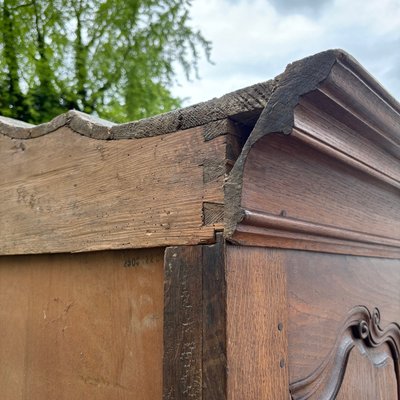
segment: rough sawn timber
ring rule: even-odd
[[[15,254],[73,252],[123,248],[154,247],[174,244],[178,245],[204,243],[214,241],[214,232],[222,222],[203,225],[203,203],[222,204],[226,157],[226,136],[220,136],[208,141],[204,141],[204,128],[200,127],[170,134],[134,140],[99,141],[79,135],[64,127],[49,135],[23,141],[0,135],[1,162],[3,166],[0,181],[0,201],[2,208],[0,219],[0,254]]]

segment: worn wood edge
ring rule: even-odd
[[[201,400],[226,400],[227,388],[226,329],[226,308],[225,241],[221,233],[216,233],[215,244],[205,245],[166,247],[164,255],[164,327],[163,340],[164,346],[163,369],[163,399],[174,400],[190,398]]]
[[[233,236],[226,240],[231,243],[240,246],[265,247],[292,250],[309,251],[314,252],[336,254],[381,258],[392,259],[400,259],[400,251],[387,246],[373,245],[360,245],[359,243],[345,242],[333,239],[329,241],[322,237],[308,237],[304,235],[288,234],[283,235],[282,232],[278,232],[274,230],[265,230],[265,229],[239,225]]]
[[[164,308],[163,351],[163,400],[176,400],[188,398],[202,400],[202,373],[201,366],[202,344],[202,322],[199,317],[202,313],[202,272],[201,268],[202,258],[202,246],[191,246],[187,247],[166,247],[164,257]]]
[[[400,258],[400,241],[395,239],[325,225],[313,223],[292,218],[247,210],[243,210],[243,218],[229,241],[237,244],[255,246],[263,246],[325,252],[339,254],[347,254],[388,258]]]
[[[333,399],[339,392],[346,370],[347,362],[351,351],[357,345],[362,347],[364,352],[368,353],[368,348],[377,348],[386,342],[391,350],[395,364],[395,371],[398,383],[398,394],[400,395],[400,373],[399,369],[400,345],[400,326],[394,322],[382,329],[380,325],[380,314],[379,309],[375,308],[372,313],[364,306],[357,306],[350,310],[346,319],[340,327],[336,342],[331,351],[317,369],[308,376],[296,382],[291,382],[289,386],[291,395],[294,400],[309,398],[317,392],[320,398]]]
[[[236,229],[245,217],[245,212],[241,206],[241,202],[243,183],[243,177],[247,158],[254,144],[264,136],[278,133],[286,135],[291,135],[295,126],[295,110],[302,97],[319,89],[328,79],[334,66],[346,68],[377,94],[386,105],[399,114],[399,125],[400,123],[400,104],[351,56],[342,50],[329,50],[295,62],[288,65],[284,73],[275,79],[271,95],[266,106],[249,137],[229,176],[225,185],[225,237],[232,240]],[[385,175],[376,170],[375,177],[383,178]],[[377,166],[367,167],[369,174]],[[346,161],[351,159],[347,156]]]
[[[227,301],[226,264],[226,244],[222,233],[216,233],[216,244],[202,245],[202,265],[203,317],[202,346],[202,374],[203,400],[225,400],[227,397],[227,381],[228,377],[227,362]]]
[[[75,110],[59,115],[49,122],[35,126],[24,122],[0,116],[0,133],[15,139],[30,139],[51,133],[64,126],[70,127],[74,132],[94,139],[105,140],[128,139],[136,139],[161,135],[191,128],[229,118],[248,124],[249,117],[248,113],[252,113],[251,120],[256,120],[266,105],[273,86],[273,79],[229,93],[221,97],[163,114],[140,120],[121,124],[116,124]],[[212,133],[206,131],[204,140],[211,140],[215,135],[215,130]],[[223,129],[220,134],[224,134]]]

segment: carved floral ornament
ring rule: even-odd
[[[338,339],[330,353],[323,363],[309,376],[290,385],[290,392],[293,400],[308,399],[334,400],[339,392],[346,372],[347,363],[351,352],[356,346],[366,354],[370,354],[370,361],[374,364],[374,356],[371,350],[376,349],[385,344],[389,346],[394,365],[397,382],[397,391],[400,399],[400,326],[396,323],[391,323],[384,328],[381,327],[380,315],[379,308],[374,308],[372,314],[366,306],[356,306],[349,312],[347,317],[342,326]]]

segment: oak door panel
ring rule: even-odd
[[[288,295],[288,347],[290,390],[293,399],[329,400],[334,399],[399,399],[400,299],[400,260],[377,259],[364,257],[355,257],[295,251],[287,251],[285,255]]]

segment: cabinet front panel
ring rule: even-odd
[[[311,399],[320,400],[335,399],[392,400],[400,398],[399,378],[400,322],[400,261],[362,257],[355,257],[295,251],[287,251],[285,257],[288,297],[288,346],[290,390],[293,399]]]

